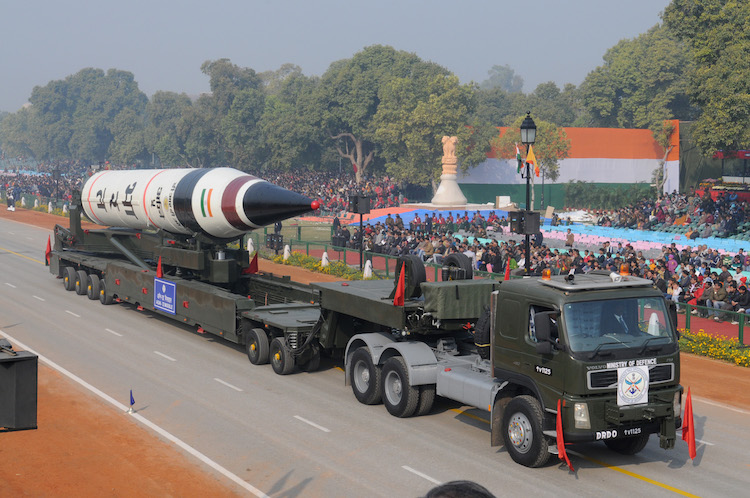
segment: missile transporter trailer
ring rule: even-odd
[[[514,461],[530,467],[542,466],[557,449],[558,433],[569,443],[601,440],[613,450],[630,455],[643,449],[652,433],[658,433],[661,448],[673,448],[680,417],[679,353],[673,311],[651,280],[598,272],[573,277],[526,278],[500,282],[472,278],[469,260],[462,255],[451,256],[441,282],[426,282],[424,265],[415,255],[400,259],[397,274],[404,273],[403,287],[396,281],[355,281],[304,285],[270,275],[248,273],[248,252],[208,238],[129,229],[82,230],[79,210],[71,208],[71,229],[56,226],[54,248],[49,255],[50,272],[63,280],[65,288],[106,304],[124,301],[244,346],[252,364],[270,363],[277,374],[316,370],[322,353],[343,359],[346,381],[361,404],[383,404],[392,416],[405,417],[429,413],[437,395],[489,412],[492,446],[504,444]]]

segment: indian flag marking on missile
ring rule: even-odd
[[[201,209],[203,217],[206,217],[206,211],[208,211],[208,217],[212,217],[212,213],[211,209],[210,200],[213,189],[208,189],[203,189],[201,196]]]

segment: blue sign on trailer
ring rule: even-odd
[[[166,312],[172,314],[176,314],[176,283],[160,278],[155,278],[154,283],[154,309]]]

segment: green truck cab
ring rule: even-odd
[[[635,277],[597,272],[593,274],[507,281],[494,293],[492,311],[492,360],[494,377],[509,382],[497,397],[493,412],[493,442],[499,442],[501,426],[506,447],[515,461],[533,467],[544,464],[550,451],[555,452],[557,408],[560,401],[563,436],[566,443],[603,441],[610,449],[631,455],[643,449],[651,433],[658,433],[661,448],[673,448],[675,441],[675,429],[679,425],[682,388],[679,384],[679,354],[676,331],[666,300],[651,281]]]

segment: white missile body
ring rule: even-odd
[[[102,171],[91,176],[84,184],[81,195],[83,210],[92,221],[102,225],[140,229],[157,228],[171,233],[188,235],[200,233],[219,239],[233,239],[251,230],[318,208],[317,202],[256,177],[231,168],[181,169]]]

